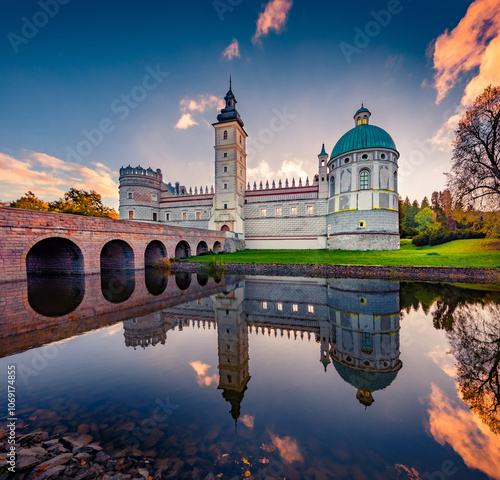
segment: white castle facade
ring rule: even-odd
[[[330,156],[326,153],[324,145],[318,157],[318,172],[311,181],[294,180],[255,182],[252,188],[246,177],[246,145],[248,136],[236,107],[236,99],[230,87],[225,97],[225,105],[213,126],[215,135],[215,188],[201,187],[188,190],[178,184],[164,183],[161,171],[128,166],[120,169],[120,219],[159,222],[176,226],[227,231],[245,241],[246,247],[253,249],[308,249],[399,250],[398,203],[397,175],[399,154],[391,137],[385,130],[370,124],[371,113],[364,106],[354,114],[355,126],[338,140]]]

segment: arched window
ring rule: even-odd
[[[224,140],[227,140],[228,136],[228,134],[227,130],[225,130],[223,136]]]
[[[398,191],[397,180],[397,173],[395,170],[394,175],[394,191],[396,192]]]
[[[362,121],[360,116],[359,118],[358,116],[357,123],[358,126],[361,125]]]
[[[371,188],[370,185],[370,172],[368,169],[364,169],[360,171],[359,178],[359,189],[362,190],[366,190]]]
[[[363,118],[363,124],[367,124],[367,117],[366,114]]]
[[[330,196],[334,196],[335,194],[335,178],[333,175],[330,180]]]

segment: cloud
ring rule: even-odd
[[[293,160],[284,160],[277,171],[273,171],[268,162],[264,160],[259,163],[257,167],[253,168],[247,168],[247,178],[249,182],[257,181],[258,184],[261,180],[265,183],[266,180],[277,180],[282,179],[284,185],[285,178],[289,178],[289,183],[295,178],[297,186],[299,178],[302,178],[304,185],[307,175],[307,174],[303,167],[304,162],[298,158]],[[312,182],[313,178],[309,178],[310,182]]]
[[[392,55],[394,56],[389,56],[386,60],[385,64],[385,68],[396,71],[400,68],[403,62],[403,56],[401,55]]]
[[[442,445],[448,444],[460,455],[467,466],[481,471],[493,479],[500,480],[500,471],[498,467],[500,463],[500,437],[491,432],[489,428],[483,424],[479,418],[461,405],[446,396],[436,385],[432,384],[432,388],[429,405],[429,430],[436,441]]]
[[[181,117],[177,123],[175,127],[175,128],[180,129],[186,129],[194,125],[198,124],[192,117],[190,113],[186,113],[181,116]]]
[[[203,386],[209,386],[213,384],[217,384],[219,380],[218,374],[207,375],[207,371],[212,367],[210,365],[203,363],[199,361],[191,362],[189,364],[195,371],[197,375],[197,381],[198,385]]]
[[[303,462],[305,457],[300,453],[297,441],[288,436],[281,438],[271,432],[269,432],[273,444],[278,450],[280,455],[285,461],[290,462],[296,461]]]
[[[492,40],[498,39],[500,32],[500,3],[496,0],[476,0],[470,6],[466,14],[455,28],[451,32],[447,30],[435,40],[433,55],[434,67],[437,71],[435,77],[435,87],[437,91],[437,104],[441,101],[460,78],[462,74],[479,67],[479,73],[473,81],[484,75],[483,68],[499,80],[499,73],[494,73],[488,63],[495,55],[498,63],[499,43]],[[492,80],[487,79],[485,87]]]
[[[0,152],[0,169],[2,173],[0,180],[0,188],[3,195],[8,195],[13,200],[23,195],[26,191],[30,190],[45,200],[54,200],[61,197],[71,188],[97,191],[102,196],[116,200],[118,196],[118,172],[114,172],[108,167],[100,163],[92,162],[93,168],[83,165],[69,162],[41,153],[23,150],[18,158]]]
[[[293,0],[270,0],[262,13],[260,13],[256,23],[257,25],[256,31],[252,39],[252,43],[256,44],[260,42],[260,37],[268,34],[272,29],[278,33],[283,29],[287,21],[288,14],[292,6]]]
[[[229,61],[233,60],[235,58],[240,58],[239,44],[237,39],[233,38],[232,42],[222,53],[222,57],[227,59]]]
[[[251,415],[246,414],[241,417],[241,421],[244,425],[250,429],[253,429],[254,426],[255,416],[251,416]]]
[[[441,346],[437,345],[434,349],[426,354],[426,356],[430,357],[439,368],[445,373],[453,379],[457,374],[457,369],[454,358],[451,354],[451,352],[444,352]]]
[[[220,109],[224,108],[224,101],[218,97],[208,94],[206,95],[200,95],[195,98],[186,97],[181,100],[179,106],[180,111],[184,112],[174,128],[180,129],[186,129],[194,125],[198,125],[198,122],[193,119],[191,112],[198,112],[202,113],[208,110],[215,109],[215,108]]]
[[[496,85],[500,84],[500,3],[496,0],[476,0],[469,7],[466,14],[455,28],[451,31],[447,30],[437,38],[431,49],[434,68],[436,72],[434,77],[437,94],[436,103],[439,104],[456,84],[465,77],[473,74],[464,89],[460,104],[452,116],[445,122],[431,140],[440,149],[450,150],[452,140],[460,118],[465,110],[484,89],[490,84]]]

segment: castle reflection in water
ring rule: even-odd
[[[373,280],[253,277],[247,277],[232,284],[227,284],[221,292],[135,318],[124,321],[125,342],[128,347],[143,348],[166,343],[169,330],[192,328],[216,329],[218,337],[219,388],[223,391],[223,398],[231,404],[231,413],[235,421],[239,416],[241,403],[250,380],[249,335],[253,333],[316,341],[318,345],[319,368],[334,368],[342,378],[356,389],[356,397],[362,405],[369,406],[374,402],[374,392],[384,389],[392,383],[401,367],[399,337],[400,326],[399,283]]]

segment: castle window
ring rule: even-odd
[[[394,190],[395,192],[399,191],[396,189],[398,188],[397,181],[397,172],[394,172]]]
[[[359,222],[358,227],[361,228],[366,228],[366,222],[362,220],[360,221]]]
[[[308,313],[309,313],[313,314],[314,312],[314,305],[310,305],[309,303],[308,308]]]
[[[281,311],[283,310],[283,306],[281,302],[278,302],[277,305],[277,311]]]
[[[242,169],[240,169],[240,177],[242,174]]]
[[[364,169],[360,171],[359,178],[359,189],[362,190],[366,190],[371,188],[370,185],[370,172],[368,169]]]
[[[282,216],[282,207],[276,207],[276,216]]]
[[[363,118],[363,124],[367,124],[367,117],[366,114]]]
[[[196,212],[196,219],[199,220],[201,219],[201,212]]]
[[[224,158],[227,158],[227,152],[224,153]]]
[[[292,304],[292,312],[298,312],[298,304]]]
[[[358,116],[357,123],[358,126],[361,125],[362,121],[360,116],[359,118]]]
[[[224,172],[226,173],[228,171],[228,167],[226,166],[224,166]]]
[[[242,143],[242,137],[240,134],[239,139],[241,145]]]
[[[155,211],[153,214],[153,221],[157,221],[157,214]]]
[[[335,178],[333,175],[330,179],[330,196],[334,196],[335,194]]]
[[[224,185],[224,189],[228,189],[228,185],[226,182]]]
[[[266,215],[266,208],[261,208],[261,209],[260,213],[261,217],[265,217]]]
[[[363,161],[364,160],[368,159],[368,155],[367,154],[363,154],[362,157]]]
[[[187,212],[183,212],[182,214],[182,218],[183,220],[187,220]]]
[[[227,130],[225,130],[223,136],[224,140],[227,140],[228,138],[228,134]]]
[[[262,308],[263,310],[267,310],[268,306],[267,302],[265,301],[263,301],[262,304]]]
[[[128,194],[128,198],[131,199],[133,199],[133,192],[129,192]]]
[[[345,158],[344,161],[345,164],[349,163],[349,158]]]
[[[313,213],[313,206],[307,206],[307,213],[308,215],[312,215]]]
[[[134,211],[129,211],[129,220],[133,220],[134,218]]]
[[[224,204],[224,209],[227,209],[228,208],[228,204]]]
[[[386,156],[383,152],[381,155],[381,159],[385,159],[386,157]]]
[[[296,206],[292,206],[291,209],[291,215],[293,216],[297,215],[297,208]]]
[[[166,221],[169,221],[170,219],[170,213],[166,213],[165,218]]]
[[[231,383],[232,382],[232,378],[231,375],[228,375],[227,377],[228,383]]]
[[[366,353],[371,353],[372,351],[372,337],[370,333],[364,332],[362,334],[362,351]]]

